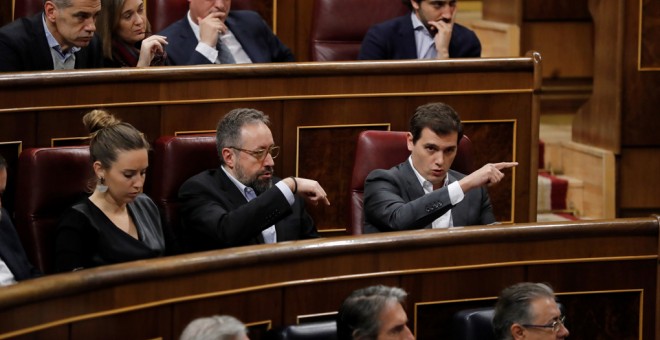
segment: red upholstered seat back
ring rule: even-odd
[[[369,173],[376,169],[388,169],[406,160],[410,154],[407,145],[407,132],[399,131],[381,131],[369,130],[361,133],[358,137],[355,160],[352,174],[350,191],[351,197],[349,211],[349,233],[354,235],[361,234],[364,222],[363,205],[364,182]],[[472,156],[472,142],[465,134],[459,144],[457,154],[451,168],[464,174],[468,174],[474,171]]]
[[[410,12],[408,8],[399,0],[315,0],[313,14],[310,47],[310,53],[312,61],[328,61],[357,60],[361,43],[368,29],[373,25]]]
[[[181,185],[189,178],[207,169],[217,168],[219,164],[219,157],[216,150],[215,135],[190,135],[186,136],[162,136],[154,143],[153,164],[151,164],[152,171],[151,197],[161,211],[163,227],[171,231],[180,238],[182,235],[180,226],[178,192]]]
[[[88,182],[93,175],[88,146],[80,147],[63,147],[26,149],[20,155],[18,165],[17,188],[15,207],[16,227],[26,251],[32,263],[45,273],[54,273],[55,239],[56,229],[60,216],[73,204],[87,195],[86,190]]]
[[[18,18],[31,16],[43,10],[43,0],[14,0],[14,7],[13,18],[14,20]]]

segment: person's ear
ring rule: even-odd
[[[416,1],[414,0],[410,0],[412,6],[414,10],[414,11],[418,11],[420,7],[420,4]]]
[[[222,156],[224,162],[228,167],[233,169],[237,160],[236,158],[236,154],[232,149],[228,148],[223,148],[221,152],[221,158]]]
[[[414,145],[412,133],[408,132],[407,135],[407,144],[408,150],[412,152]]]
[[[100,161],[95,161],[93,164],[93,168],[95,175],[97,179],[101,178],[105,178],[105,170],[102,165]]]
[[[514,340],[524,339],[524,333],[525,329],[519,324],[515,323],[510,327],[511,334]]]
[[[55,22],[57,9],[55,5],[52,1],[46,1],[44,5],[44,11],[46,19],[51,22]]]

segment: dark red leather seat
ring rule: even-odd
[[[15,0],[14,5],[13,20],[16,20],[18,18],[31,16],[43,10],[44,6],[43,0]]]
[[[51,273],[55,271],[54,265],[56,228],[60,217],[69,207],[87,195],[87,188],[89,181],[93,174],[88,147],[84,146],[74,147],[34,148],[25,150],[21,153],[18,163],[17,188],[15,207],[16,227],[27,254],[33,264],[45,273]]]
[[[348,233],[355,235],[361,234],[364,222],[363,205],[364,182],[369,173],[375,169],[388,169],[408,159],[410,152],[407,147],[407,132],[399,131],[384,131],[368,130],[361,133],[358,137],[350,190],[349,225]],[[468,174],[474,171],[472,156],[472,142],[465,134],[459,144],[457,154],[451,168],[464,174]]]
[[[411,12],[400,0],[364,0],[360,1],[350,0],[315,0],[310,38],[310,56],[313,61],[334,61],[357,60],[362,40],[369,28],[373,25]]]
[[[216,148],[215,135],[187,135],[183,136],[162,136],[154,144],[153,161],[150,166],[152,170],[151,187],[151,197],[161,211],[163,228],[173,232],[180,241],[183,235],[180,226],[178,192],[181,185],[189,178],[207,169],[219,167],[219,157]]]

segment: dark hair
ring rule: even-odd
[[[457,144],[463,136],[463,127],[459,116],[455,110],[447,104],[441,103],[429,103],[418,107],[410,120],[410,132],[413,138],[413,144],[421,137],[422,129],[428,128],[438,135],[446,135],[457,131]]]
[[[224,165],[224,160],[222,156],[222,149],[232,146],[242,148],[241,133],[242,127],[248,124],[262,123],[266,125],[270,125],[269,117],[259,110],[247,108],[237,108],[227,113],[218,123],[216,130],[216,147],[220,159],[220,163]]]
[[[149,149],[150,145],[139,131],[130,124],[123,122],[104,110],[93,110],[83,116],[83,123],[90,133],[90,155],[92,163],[99,161],[104,168],[108,168],[117,160],[118,152],[145,149]]]
[[[2,155],[0,155],[0,170],[5,169],[8,167],[7,161],[6,161]]]
[[[510,328],[515,323],[521,324],[532,323],[534,316],[530,308],[532,301],[541,298],[549,298],[554,299],[554,293],[551,287],[546,284],[540,283],[522,282],[506,288],[501,292],[496,304],[493,322],[493,328],[497,339],[504,340],[512,339]]]
[[[413,8],[410,2],[410,0],[402,0],[403,4],[407,6],[412,12]],[[418,3],[419,3],[423,0],[412,0]]]
[[[365,339],[376,339],[378,335],[380,326],[379,317],[382,311],[388,303],[395,302],[403,305],[407,294],[404,290],[396,287],[389,287],[382,285],[378,285],[356,290],[344,300],[339,310],[337,317],[337,332],[338,340]]]

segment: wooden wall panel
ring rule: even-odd
[[[556,0],[552,1],[538,0],[524,0],[523,5],[523,17],[525,21],[590,21],[591,17],[588,8],[588,0]]]
[[[543,78],[591,78],[593,74],[593,26],[591,22],[524,22],[521,29],[520,51],[538,51],[544,59]]]
[[[620,173],[618,174],[619,192],[619,208],[623,210],[643,208],[644,209],[655,209],[656,212],[660,213],[660,196],[657,190],[659,183],[657,177],[660,172],[660,150],[653,148],[646,148],[640,149],[634,148],[628,148],[623,150],[620,158]]]
[[[640,43],[640,68],[660,68],[660,60],[658,60],[658,56],[660,56],[660,44],[658,41],[658,36],[660,36],[660,2],[649,0],[641,0],[641,28],[639,45]]]

